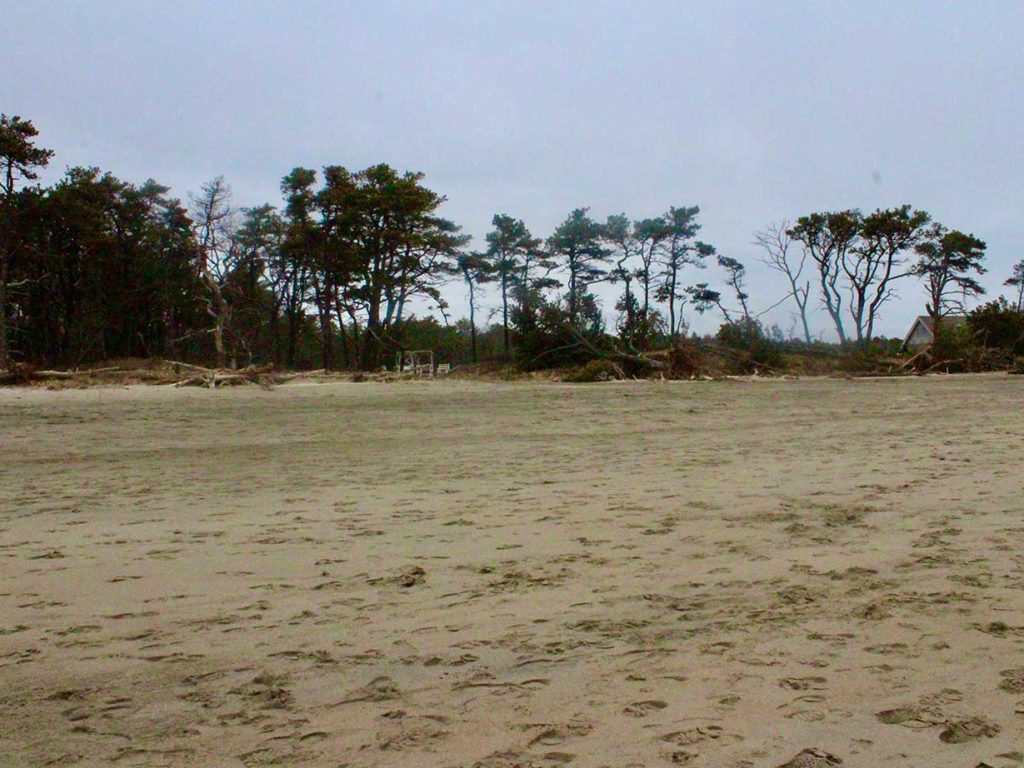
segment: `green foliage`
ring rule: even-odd
[[[986,271],[982,265],[986,244],[978,238],[955,230],[948,231],[940,225],[935,225],[926,238],[915,246],[919,259],[914,268],[914,274],[923,279],[929,294],[927,310],[932,317],[939,317],[953,306],[960,309],[962,299],[983,295],[985,290],[970,273],[981,275]]]
[[[530,286],[531,269],[539,261],[547,264],[547,259],[539,255],[540,241],[533,237],[523,221],[504,214],[496,214],[492,220],[493,230],[486,235],[488,246],[485,256],[486,260],[484,266],[487,273],[493,275],[499,284],[502,309],[503,347],[506,358],[511,355],[510,307],[510,298],[517,284]]]
[[[166,195],[168,189],[150,181],[138,188],[96,169],[71,169],[53,188],[21,197],[25,217],[33,223],[26,233],[26,246],[12,262],[12,277],[20,284],[11,318],[11,335],[18,354],[28,360],[72,364],[109,357],[196,356],[206,350],[207,338],[194,334],[193,329],[204,326],[203,310],[195,298],[202,290],[192,266],[195,251],[189,220],[180,202]]]
[[[893,363],[899,359],[902,342],[900,339],[891,339],[877,338],[869,342],[848,345],[844,347],[837,366],[839,370],[851,373],[867,373],[878,374],[890,372],[893,368]]]
[[[592,295],[586,294],[581,299],[575,324],[567,307],[547,300],[536,293],[528,302],[522,304],[513,314],[516,333],[517,355],[520,367],[527,371],[581,364],[592,358],[594,348],[600,349],[606,346],[603,324],[599,309]]]
[[[782,368],[784,361],[782,353],[783,345],[767,337],[761,324],[755,320],[741,320],[733,322],[726,322],[719,329],[716,335],[716,340],[725,347],[743,353],[736,358],[736,367],[740,372],[747,373],[766,367],[774,370]]]
[[[574,325],[586,319],[586,299],[590,285],[604,278],[606,274],[605,264],[609,261],[609,254],[604,244],[605,228],[589,217],[587,207],[573,210],[563,223],[559,225],[548,241],[549,251],[559,264],[564,267],[568,275],[567,311],[570,323]]]
[[[1003,297],[980,306],[968,315],[967,323],[975,341],[983,347],[1008,359],[1024,355],[1024,314],[1017,310]]]
[[[25,120],[16,115],[11,117],[0,113],[0,196],[5,202],[16,192],[16,186],[19,181],[35,181],[38,177],[38,169],[47,166],[54,153],[50,150],[36,147],[34,141],[38,135],[38,131],[30,120]]]
[[[468,322],[464,321],[451,325],[442,323],[432,316],[420,318],[412,317],[405,320],[395,330],[394,336],[396,343],[406,350],[419,349],[434,350],[436,363],[450,363],[454,365],[472,364],[471,336]],[[497,326],[476,336],[483,359],[499,357],[501,350],[501,327]]]
[[[1013,265],[1011,276],[1004,281],[1004,285],[1014,288],[1017,293],[1015,303],[1016,310],[1019,312],[1024,312],[1024,259]]]
[[[36,209],[30,203],[38,193],[18,189],[20,183],[38,179],[38,169],[47,166],[53,154],[51,150],[36,147],[34,141],[38,133],[32,122],[0,113],[0,372],[9,368],[9,311],[13,300],[12,289],[24,281],[14,279],[15,258],[25,255],[27,232],[34,224],[28,214]]]
[[[949,322],[948,318],[941,318],[935,327],[935,332],[932,347],[932,358],[936,361],[964,360],[967,367],[971,367],[967,361],[972,360],[976,357],[977,346],[970,327],[964,323],[955,323]]]
[[[656,343],[665,339],[665,325],[663,317],[657,310],[651,309],[644,312],[635,294],[624,294],[616,304],[616,308],[620,313],[617,329],[619,338],[625,345],[627,349],[638,351],[645,351],[654,347]]]
[[[422,185],[423,174],[410,172],[401,173],[383,163],[355,173],[336,165],[324,169],[324,188],[315,196],[315,207],[320,219],[311,239],[299,232],[298,246],[313,257],[314,300],[321,318],[328,318],[340,304],[366,324],[356,353],[359,367],[376,368],[396,345],[391,332],[401,323],[408,301],[417,296],[444,307],[437,285],[452,272],[451,258],[466,241],[455,224],[436,215],[445,198]]]
[[[780,369],[794,349],[777,328],[765,332],[748,303],[743,263],[718,255],[719,284],[682,285],[681,271],[717,255],[712,246],[696,241],[698,207],[673,207],[663,215],[636,219],[620,214],[598,224],[584,207],[573,210],[545,242],[533,237],[523,220],[497,213],[483,252],[470,251],[459,227],[440,214],[445,198],[425,185],[423,175],[379,164],[360,170],[295,168],[281,180],[281,211],[269,204],[233,211],[222,179],[203,187],[223,193],[214,212],[193,204],[192,214],[154,180],[136,186],[94,168],[73,168],[49,188],[30,185],[53,153],[34,146],[36,131],[29,121],[0,115],[0,332],[0,368],[7,367],[4,343],[10,340],[15,362],[76,365],[107,357],[163,356],[183,359],[307,367],[376,368],[400,349],[431,348],[442,362],[513,360],[519,370],[583,365],[598,356],[622,360],[627,374],[644,374],[643,353],[677,358],[677,368],[696,371],[700,355],[681,349],[687,323],[680,310],[689,301],[698,312],[717,307],[726,319],[716,338],[737,370]],[[917,274],[936,286],[934,308],[944,308],[952,295],[978,294],[984,243],[975,237],[935,226],[924,239],[928,214],[903,206],[865,215],[857,210],[810,214],[788,231],[819,269],[818,285],[842,335],[841,316],[854,321],[857,339],[870,339],[879,306],[893,294],[885,276],[906,273],[903,253],[917,245]],[[937,353],[966,358],[979,348],[1008,360],[1024,354],[1023,317],[1004,301],[978,309],[966,329],[939,333]],[[622,284],[615,327],[609,336],[593,287],[604,280]],[[469,294],[469,319],[449,323],[441,285],[460,280]],[[851,367],[879,366],[894,349],[860,344],[847,361]],[[489,281],[499,284],[501,306],[484,305],[477,292]],[[1018,265],[1008,283],[1024,294],[1024,266]],[[476,322],[481,309],[502,313],[496,325]],[[810,342],[802,350],[832,359]]]
[[[892,209],[879,209],[865,216],[858,209],[810,214],[802,217],[785,234],[803,246],[815,265],[825,307],[835,326],[842,345],[850,339],[844,322],[853,321],[854,340],[863,343],[873,339],[875,325],[883,305],[893,297],[892,281],[910,274],[902,269],[905,252],[915,247],[925,236],[930,217],[926,212],[903,205]]]

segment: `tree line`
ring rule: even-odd
[[[792,302],[807,344],[813,340],[807,314],[817,301],[825,308],[843,344],[869,341],[898,280],[913,276],[925,281],[930,297],[928,311],[937,319],[983,291],[974,276],[983,273],[984,241],[943,227],[909,205],[864,215],[856,210],[812,214],[767,229],[755,238],[767,264],[787,276],[789,291],[779,302],[757,312],[746,289],[746,266],[699,239],[699,206],[673,206],[661,215],[636,220],[619,213],[597,221],[585,207],[575,209],[545,238],[535,237],[520,218],[495,214],[482,249],[473,249],[458,225],[438,213],[446,198],[425,186],[423,175],[380,164],[356,172],[339,166],[294,169],[281,180],[282,204],[237,208],[225,180],[213,179],[183,201],[152,179],[136,185],[94,168],[72,168],[50,187],[36,183],[54,153],[36,145],[37,132],[30,120],[0,116],[0,370],[12,361],[73,366],[100,359],[156,356],[213,363],[219,367],[267,363],[293,368],[378,368],[395,354],[445,330],[465,341],[467,361],[479,360],[478,335],[485,333],[488,356],[496,354],[535,367],[584,358],[600,347],[636,356],[657,346],[673,346],[688,330],[683,308],[721,311],[724,322],[746,333],[761,333],[760,316],[784,301]],[[459,280],[466,290],[469,318],[451,323],[441,287]],[[594,287],[603,282],[617,286],[614,327],[608,328]],[[480,295],[487,286],[496,298],[497,318],[479,323]],[[712,258],[723,276],[719,285],[691,280]],[[1024,260],[1006,283],[1018,287],[1017,310],[1024,306]],[[414,306],[432,307],[444,322],[414,317]]]

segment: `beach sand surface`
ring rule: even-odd
[[[78,390],[7,389],[0,397],[0,765],[465,767],[602,766],[928,766],[1024,766],[1024,377],[989,375],[903,379],[621,383],[590,385],[458,381],[301,385],[210,390],[142,387]]]

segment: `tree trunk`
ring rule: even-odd
[[[223,319],[218,315],[215,321],[214,333],[214,337],[216,361],[216,367],[220,368],[224,368],[226,364],[226,358],[223,340]]]
[[[332,358],[333,346],[331,336],[331,327],[329,311],[323,306],[318,304],[318,313],[320,322],[322,355],[322,364],[325,371],[331,371],[333,362]]]
[[[380,345],[378,335],[380,327],[380,304],[375,300],[371,300],[368,306],[366,328],[362,336],[363,341],[360,358],[360,367],[364,370],[375,370],[379,365]]]
[[[335,301],[335,312],[339,328],[339,332],[341,344],[343,361],[346,369],[350,369],[351,365],[348,341],[347,336],[347,332],[343,318],[343,313],[340,298]]]
[[[807,305],[809,298],[809,281],[805,284],[802,302],[799,297],[799,293],[795,294],[797,300],[806,341],[809,347],[812,343],[812,336],[809,327],[809,323],[807,317]]]
[[[207,270],[202,273],[211,293],[211,299],[208,305],[208,312],[213,316],[215,323],[213,331],[217,367],[222,368],[226,366],[226,356],[224,344],[224,333],[230,309],[216,280],[212,273]]]
[[[504,354],[506,358],[510,357],[510,339],[508,319],[508,302],[507,297],[508,277],[507,272],[502,272],[501,285],[503,316],[503,342]],[[475,325],[473,325],[473,363],[476,364],[475,333]],[[471,299],[471,317],[472,315],[472,297]],[[472,295],[472,286],[470,290]]]
[[[676,325],[675,304],[676,280],[675,271],[673,271],[670,284],[669,297],[668,296],[669,303],[670,325],[669,331],[670,341],[674,344],[676,340]]]
[[[475,303],[473,295],[473,290],[471,285],[469,296],[469,300],[471,343],[471,362],[474,366],[477,362],[477,337],[475,323]],[[506,353],[508,348],[508,333],[506,324],[505,333]]]
[[[577,303],[577,267],[574,260],[570,254],[569,265],[569,299],[568,304],[570,324],[574,329],[576,327]]]
[[[0,259],[0,371],[6,371],[9,366],[7,315],[7,284],[9,276],[9,260],[7,254],[1,254]]]

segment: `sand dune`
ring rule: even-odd
[[[456,382],[322,385],[221,391],[154,388],[0,393],[0,765],[527,767],[532,766],[936,766],[1024,766],[1024,480],[1024,379],[979,376],[891,380],[572,385]]]

